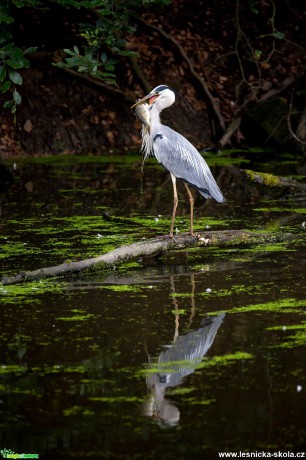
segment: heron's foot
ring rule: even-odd
[[[176,242],[178,240],[176,238],[179,236],[177,235],[172,234],[174,233],[170,233],[169,236],[172,240]]]
[[[196,239],[200,238],[199,237],[199,234],[192,230],[191,230],[187,233],[192,236]]]

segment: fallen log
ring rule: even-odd
[[[265,186],[272,187],[276,187],[286,189],[296,189],[302,191],[306,191],[306,184],[297,181],[293,179],[288,178],[266,173],[251,171],[253,170],[241,170],[242,175],[251,181]]]
[[[108,268],[117,266],[131,260],[137,260],[149,257],[158,257],[169,251],[176,250],[180,250],[191,247],[211,246],[224,247],[242,247],[289,240],[293,238],[292,234],[272,233],[257,233],[249,231],[239,230],[225,230],[223,231],[205,231],[194,236],[190,234],[184,234],[171,238],[167,235],[148,240],[135,243],[117,248],[105,254],[92,258],[76,261],[67,260],[62,264],[55,266],[41,268],[33,271],[21,272],[17,275],[8,277],[4,276],[1,280],[2,285],[12,284],[30,281],[40,279],[46,277],[57,276],[69,273],[81,271],[96,266],[100,268]]]

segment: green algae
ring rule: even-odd
[[[11,374],[16,374],[18,375],[23,374],[28,371],[28,366],[9,364],[6,365],[1,365],[0,368],[0,375]]]
[[[286,325],[282,325],[274,326],[266,328],[266,330],[271,331],[280,331],[284,334],[281,338],[283,341],[276,346],[282,348],[306,347],[306,320],[300,324],[292,325],[293,324]],[[295,334],[291,334],[292,331]],[[287,334],[289,331],[289,335]],[[306,301],[305,306],[306,308]]]
[[[268,243],[260,245],[255,246],[247,249],[247,250],[243,248],[241,250],[242,254],[243,252],[254,253],[258,253],[279,252],[283,252],[284,250],[293,252],[295,250],[293,249],[288,249],[288,242],[284,241],[285,242]]]
[[[253,211],[258,212],[265,212],[284,213],[289,213],[306,214],[306,209],[304,208],[298,208],[278,207],[272,206],[274,207],[266,207],[254,208]]]
[[[285,299],[280,299],[275,301],[271,301],[264,303],[252,304],[247,306],[241,307],[235,307],[225,311],[228,313],[233,314],[240,313],[256,312],[283,313],[301,313],[305,314],[306,310],[299,307],[306,307],[306,301],[293,298],[287,298]],[[214,314],[224,313],[224,309],[223,311],[210,313],[216,315]]]
[[[116,396],[110,396],[90,397],[89,399],[90,401],[108,403],[112,404],[117,403],[122,403],[126,402],[131,403],[136,403],[143,402],[144,398],[133,396],[129,396],[120,395]]]
[[[26,242],[12,240],[8,238],[1,242],[0,259],[4,259],[19,256],[21,255],[30,256],[36,255],[38,251],[38,248]]]
[[[131,261],[129,262],[125,262],[121,264],[119,265],[121,266],[116,267],[116,270],[121,273],[126,273],[130,272],[131,269],[139,269],[141,265],[141,262],[135,261]]]
[[[187,387],[180,386],[175,388],[171,388],[167,391],[167,395],[184,395],[189,394],[195,391],[195,388],[190,386],[188,387]]]
[[[206,297],[213,295],[219,298],[231,296],[237,293],[245,293],[249,294],[253,293],[255,289],[254,286],[249,286],[243,285],[241,286],[233,286],[232,288],[228,289],[218,289],[217,291],[203,292],[199,295]]]
[[[180,308],[180,309],[171,310],[171,313],[175,315],[183,315],[187,313],[187,310],[185,309]]]
[[[193,297],[195,294],[191,292],[183,293],[176,292],[174,293],[170,293],[169,296],[175,298],[186,298]],[[174,312],[177,310],[173,310]]]
[[[96,316],[93,314],[87,314],[85,315],[78,315],[63,317],[57,317],[56,319],[60,321],[74,322],[77,321],[86,321]]]
[[[303,323],[295,325],[284,325],[272,326],[265,329],[267,330],[285,331],[298,330],[306,330],[306,322],[303,322]]]
[[[42,368],[38,367],[34,367],[30,370],[37,375],[42,376],[44,376],[54,374],[83,374],[88,372],[88,368],[86,366],[80,365],[64,365],[60,364],[58,365],[46,366]]]
[[[182,400],[189,406],[194,406],[192,405],[201,406],[207,406],[216,402],[216,399],[210,398],[212,399],[205,399],[201,400],[197,398],[191,397],[183,397]]]
[[[82,416],[86,417],[87,416],[91,416],[95,415],[95,412],[89,409],[83,408],[85,407],[74,405],[76,406],[72,406],[63,410],[63,415],[66,417]]]
[[[140,167],[142,163],[142,158],[139,152],[131,152],[123,154],[116,154],[116,149],[113,149],[114,153],[107,155],[71,155],[63,154],[50,156],[30,157],[18,157],[18,163],[19,167],[27,164],[48,165],[52,166],[55,168],[65,169],[72,166],[85,164],[116,165],[117,168],[125,168],[128,166],[135,166]],[[218,153],[218,154],[206,151],[201,153],[210,167],[218,165],[219,166],[227,166],[246,163],[251,161],[245,157],[245,150],[232,150],[228,149]],[[145,167],[160,167],[155,158],[151,156],[145,163]],[[84,177],[75,171],[71,178],[82,178]],[[8,159],[7,164],[13,163],[14,159]]]
[[[20,166],[26,164],[33,164],[48,165],[59,166],[64,169],[70,166],[74,166],[76,164],[88,164],[92,163],[124,165],[124,166],[128,165],[133,164],[138,161],[138,162],[142,161],[138,153],[133,155],[131,153],[127,155],[83,155],[71,155],[61,154],[50,156],[30,157],[32,158],[24,157],[18,157],[18,163]]]
[[[148,368],[139,370],[137,373],[138,376],[160,373],[175,373],[179,369],[190,369],[191,371],[198,370],[204,368],[209,368],[221,366],[227,366],[235,364],[235,362],[243,360],[247,360],[253,358],[252,354],[244,352],[234,352],[226,355],[220,356],[214,356],[209,358],[205,357],[200,363],[198,359],[194,359],[170,361],[163,363],[156,363],[151,365]]]
[[[259,172],[256,172],[252,170],[244,170],[245,174],[253,181],[255,181],[260,183],[266,186],[273,187],[279,186],[280,181],[278,177],[271,174]]]
[[[51,279],[42,279],[42,280],[19,284],[15,284],[2,286],[0,284],[0,297],[8,304],[28,303],[32,303],[39,302],[38,297],[47,294],[52,294],[57,295],[61,294],[65,291],[67,287],[67,283],[59,281],[55,281]]]
[[[235,364],[236,362],[253,359],[254,356],[251,354],[246,352],[236,351],[238,352],[230,353],[225,355],[219,356],[214,356],[210,358],[204,357],[203,361],[198,365],[197,364],[197,369],[208,368],[223,366],[229,366]]]
[[[141,369],[135,374],[138,376],[147,376],[151,374],[157,374],[162,372],[165,373],[174,373],[181,368],[193,370],[197,364],[197,360],[187,359],[188,360],[181,359],[183,360],[168,361],[164,363],[150,363],[149,367],[145,369]]]
[[[289,348],[298,347],[305,347],[306,345],[306,327],[304,331],[302,331],[298,332],[294,335],[288,337],[287,341],[282,344],[281,343],[281,347]]]
[[[214,156],[216,157],[208,157],[205,155],[203,155],[209,167],[213,167],[217,166],[222,167],[226,166],[239,165],[249,164],[251,160],[244,158],[220,157]]]
[[[215,227],[226,228],[227,228],[231,225],[231,221],[223,219],[219,219],[210,217],[202,217],[196,216],[194,224],[194,230],[197,231],[202,231],[206,229],[211,229]],[[189,217],[188,219],[188,226],[189,224]]]
[[[12,220],[7,223],[15,229],[14,234],[15,241],[11,241],[11,238],[4,239],[4,243],[1,247],[0,254],[0,258],[9,260],[13,257],[32,256],[38,256],[40,250],[36,244],[16,241],[18,234],[28,233],[31,227],[31,241],[35,236],[40,237],[41,243],[44,253],[51,257],[59,259],[59,263],[68,258],[70,259],[92,257],[112,250],[119,246],[134,242],[137,236],[133,230],[130,220],[128,225],[124,225],[124,219],[114,222],[110,222],[101,218],[101,216],[89,216],[76,215],[67,217],[54,217],[42,220],[42,221],[35,217],[30,219],[25,219],[20,223]],[[134,225],[139,229],[137,221]]]
[[[135,285],[115,284],[117,285],[105,285],[101,286],[101,288],[106,289],[108,289],[114,292],[139,292],[143,290],[144,288],[143,286]]]
[[[169,293],[170,297],[179,298],[201,297],[205,297],[209,298],[214,297],[219,298],[235,295],[245,294],[250,295],[265,293],[272,291],[275,287],[273,282],[269,282],[263,283],[257,285],[253,284],[234,284],[229,288],[209,289],[204,291],[181,293]]]

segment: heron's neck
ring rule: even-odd
[[[160,111],[154,104],[150,110],[150,120],[151,130],[155,131],[158,130],[161,125],[160,116],[161,111]]]

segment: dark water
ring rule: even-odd
[[[249,248],[207,248],[171,253],[155,262],[145,263],[137,262],[105,272],[97,270],[58,279],[52,279],[12,286],[1,286],[0,451],[34,454],[46,459],[152,459],[189,459],[218,458],[218,452],[293,452],[306,452],[305,408],[306,404],[306,305],[305,272],[306,250],[305,237],[306,195],[276,192],[246,184],[235,165],[213,167],[214,173],[229,200],[222,206],[196,199],[196,230],[208,227],[216,229],[239,228],[293,233],[296,237],[288,242]],[[172,202],[172,190],[167,174],[153,163],[147,165],[143,175],[137,159],[68,159],[64,157],[54,162],[46,159],[16,164],[14,184],[2,199],[0,227],[1,275],[57,264],[68,258],[74,260],[97,255],[118,246],[168,232]],[[305,166],[302,160],[285,164],[274,160],[256,168],[283,174],[305,176]],[[177,222],[178,231],[188,230],[188,206],[182,186]]]

